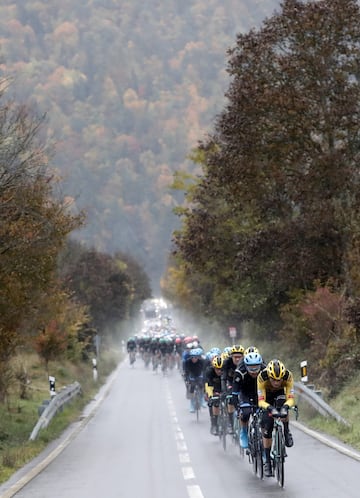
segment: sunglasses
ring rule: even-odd
[[[257,365],[253,366],[248,366],[246,367],[248,371],[249,372],[253,373],[257,373],[260,372],[261,366],[262,365]]]

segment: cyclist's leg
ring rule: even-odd
[[[207,404],[205,400],[205,388],[203,380],[202,379],[199,381],[200,399],[200,403],[202,408],[207,408]]]
[[[240,444],[242,448],[247,448],[248,446],[248,424],[251,412],[251,407],[249,406],[243,406],[245,407],[240,407],[240,433],[239,437],[240,441]]]
[[[190,413],[195,413],[195,402],[194,398],[195,384],[193,381],[190,381],[189,384],[189,392],[190,406],[190,410],[189,408]]]
[[[267,411],[264,411],[261,420],[262,435],[263,439],[263,444],[265,456],[265,466],[264,473],[268,477],[272,476],[272,470],[271,457],[270,453],[271,451],[272,441],[273,419]]]
[[[233,425],[235,413],[235,407],[233,403],[231,397],[227,402],[228,422],[228,433],[231,434],[233,433]]]
[[[218,422],[220,411],[220,401],[219,397],[216,397],[214,401],[212,402],[211,411],[211,433],[215,435],[219,435],[219,429]]]
[[[283,419],[284,432],[285,444],[288,447],[292,447],[294,443],[292,434],[289,429],[289,416],[285,419]]]

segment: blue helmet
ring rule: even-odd
[[[192,357],[200,357],[202,354],[203,350],[200,348],[193,348],[195,349],[191,349],[189,354],[191,358]]]
[[[221,349],[217,347],[212,347],[214,348],[211,348],[210,352],[215,355],[220,355],[221,353]]]
[[[244,357],[244,362],[246,369],[250,372],[256,372],[260,371],[261,366],[263,362],[262,356],[257,352],[249,352],[251,353],[247,353]]]

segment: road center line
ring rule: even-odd
[[[185,481],[192,479],[195,479],[195,474],[192,466],[182,464],[191,464],[190,457],[187,451],[187,447],[183,433],[179,424],[172,398],[169,388],[169,384],[167,382],[167,388],[168,394],[167,398],[169,411],[174,425],[174,435],[177,447],[178,454],[181,467],[182,474]],[[187,491],[189,498],[204,498],[204,496],[199,485],[187,485]]]
[[[186,487],[188,492],[189,498],[204,498],[204,497],[199,486],[197,485],[190,485]]]
[[[194,479],[195,477],[195,475],[192,467],[182,467],[182,471],[184,479],[186,480],[190,479]]]
[[[190,463],[190,457],[188,453],[179,453],[179,459],[180,463]]]

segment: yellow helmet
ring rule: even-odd
[[[231,348],[230,354],[244,354],[245,349],[244,348],[243,346],[238,344],[239,345],[233,345]]]
[[[212,365],[214,368],[221,369],[223,366],[223,359],[221,355],[216,355],[212,360]]]
[[[228,353],[223,351],[221,354],[221,358],[223,359],[224,362],[228,357],[229,359],[229,355]]]
[[[284,376],[286,371],[285,367],[283,363],[277,359],[272,359],[268,364],[266,368],[266,369],[268,373],[269,377],[275,380],[281,380]]]

